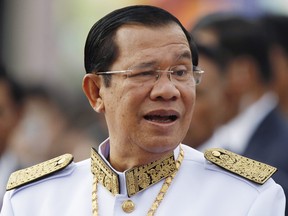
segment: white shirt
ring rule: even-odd
[[[242,154],[245,150],[247,146],[250,139],[260,124],[268,114],[270,112],[276,107],[277,103],[277,98],[274,94],[270,92],[265,94],[257,101],[251,105],[228,123],[224,125],[217,129],[211,138],[206,142],[198,148],[198,150],[204,152],[206,148],[217,147],[227,149],[238,154]]]
[[[180,144],[184,152],[184,158],[181,166],[157,211],[155,216],[173,216],[177,215],[186,216],[248,216],[284,216],[285,200],[283,189],[270,178],[264,185],[256,184],[222,169],[204,159],[203,154],[187,146]],[[86,160],[78,163],[73,163],[63,170],[56,173],[46,178],[8,192],[6,194],[1,216],[80,216],[92,215],[92,194],[92,175],[90,169],[90,160]],[[142,216],[146,215],[157,195],[163,183],[163,180],[129,198],[126,191],[125,178],[124,172],[117,172],[120,180],[120,194],[114,196],[99,183],[97,192],[99,216]],[[131,213],[127,214],[122,209],[123,202],[129,199],[135,204],[135,210]],[[107,141],[98,148],[102,155],[108,147],[110,141]],[[174,150],[174,155],[178,157],[179,151],[179,146]]]
[[[3,197],[5,193],[6,189],[7,182],[11,173],[15,171],[20,168],[20,164],[18,160],[14,154],[10,150],[6,150],[0,157],[0,207],[1,209]]]

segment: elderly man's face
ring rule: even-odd
[[[98,111],[104,112],[109,130],[111,150],[124,151],[134,154],[161,154],[172,150],[181,142],[185,135],[189,126],[195,101],[195,86],[192,82],[176,83],[168,78],[167,73],[163,73],[159,79],[151,84],[136,82],[133,77],[128,77],[123,74],[116,74],[112,75],[112,82],[110,87],[106,88],[102,85],[99,91],[101,103],[101,108],[98,107]],[[172,66],[177,65],[188,65],[192,66],[192,58],[188,42],[181,28],[175,24],[171,24],[166,26],[154,28],[136,25],[126,25],[121,27],[116,34],[115,40],[119,48],[119,55],[110,70],[125,70],[139,66],[167,70]]]

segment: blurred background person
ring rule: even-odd
[[[85,106],[80,106],[76,109],[68,106],[65,100],[60,97],[53,95],[43,86],[32,86],[28,89],[17,82],[10,76],[1,67],[0,72],[0,208],[2,204],[2,199],[6,189],[6,184],[11,173],[15,171],[38,163],[47,160],[65,153],[69,153],[73,154],[75,162],[84,159],[90,156],[90,147],[99,145],[98,138],[101,135],[93,136],[87,128],[87,122],[96,120],[91,115],[92,112],[86,112]],[[105,131],[105,127],[96,129],[102,136],[106,135],[100,131]],[[101,120],[99,117],[99,125]]]
[[[48,92],[43,86],[39,87],[30,87],[27,91],[24,103],[23,112],[23,117],[17,127],[13,137],[11,141],[14,148],[18,155],[19,160],[27,167],[40,162],[42,159],[47,160],[50,158],[50,150],[57,137],[64,131],[65,125],[65,116],[61,112],[61,110],[55,100],[50,96]]]
[[[218,12],[214,13],[211,13],[199,18],[194,24],[192,27],[191,32],[198,45],[205,45],[208,47],[214,47],[219,46],[219,32],[222,27],[221,23],[217,21],[219,20],[220,21],[221,20],[227,16],[227,14],[222,12]],[[228,23],[226,23],[227,27]]]
[[[55,95],[43,86],[33,86],[26,90],[26,95],[23,108],[23,116],[17,127],[11,140],[11,144],[17,153],[19,160],[27,167],[66,153],[72,153],[76,162],[90,156],[90,145],[97,146],[99,142],[97,138],[89,133],[86,125],[80,125],[88,122],[87,117],[92,121],[94,116],[90,116],[91,112],[86,112],[86,110],[82,110],[84,106],[70,106],[65,99],[58,95]],[[99,127],[98,131],[101,131]]]
[[[273,89],[277,93],[279,102],[278,106],[282,113],[283,112],[286,117],[288,122],[288,15],[283,15],[272,13],[268,13],[259,17],[260,21],[264,26],[268,35],[270,35],[272,42],[270,52],[270,57],[273,71],[274,75],[272,83]]]
[[[222,71],[222,75],[224,70],[226,66],[226,51],[220,45],[219,36],[221,32],[225,32],[228,29],[234,29],[234,22],[232,18],[231,20],[226,16],[229,16],[229,13],[223,12],[218,12],[216,13],[212,13],[202,17],[197,21],[196,21],[194,26],[191,27],[191,32],[198,46],[203,46],[207,48],[211,48],[214,49],[215,56],[214,61],[217,61],[219,66]],[[223,112],[221,116],[222,120],[222,123],[226,123],[237,115],[238,111],[237,99],[233,93],[229,91],[222,91],[224,99],[222,101],[221,108]],[[226,82],[225,79],[219,84],[223,86]],[[221,22],[225,19],[225,25]],[[224,78],[225,78],[224,74],[222,78]]]
[[[223,85],[224,87],[223,68],[224,66],[221,59],[216,46],[207,46],[198,44],[197,48],[199,53],[199,64],[201,68],[205,71],[205,73],[200,85],[196,86],[196,92],[197,98],[194,110],[194,115],[191,122],[189,129],[186,136],[182,142],[194,148],[198,148],[202,145],[212,137],[213,133],[219,126],[223,124],[224,119],[224,115],[226,106],[222,106],[225,102],[224,97],[224,92]]]
[[[14,79],[8,75],[3,67],[0,67],[0,209],[2,205],[2,200],[4,193],[6,189],[6,183],[11,173],[23,167],[14,151],[11,147],[11,139],[14,133],[16,127],[20,121],[22,116],[23,108],[23,102],[24,94],[22,89],[20,85],[16,83]]]
[[[257,22],[239,15],[231,14],[212,15],[215,19],[209,21],[209,25],[213,30],[217,25],[217,31],[213,31],[214,37],[221,48],[223,57],[225,57],[225,68],[223,71],[225,75],[225,95],[230,95],[233,100],[234,105],[229,107],[235,110],[229,114],[236,113],[229,120],[216,131],[211,139],[200,148],[204,149],[210,147],[219,147],[227,149],[237,153],[272,165],[278,168],[278,172],[274,176],[275,181],[281,184],[287,195],[288,189],[288,160],[286,154],[288,147],[288,126],[286,121],[281,112],[277,109],[278,103],[277,96],[273,90],[272,86],[273,74],[269,59],[270,40],[265,33],[265,29]]]

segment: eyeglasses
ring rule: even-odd
[[[122,74],[124,75],[132,81],[136,83],[153,83],[160,79],[161,75],[165,73],[166,73],[169,80],[173,82],[181,84],[185,84],[198,85],[201,81],[202,76],[204,72],[202,69],[196,66],[190,67],[192,66],[182,65],[171,66],[168,70],[164,70],[156,69],[151,67],[143,66],[134,67],[127,70],[126,70],[99,72],[94,73],[98,75]]]

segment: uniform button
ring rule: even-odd
[[[216,157],[218,157],[222,154],[220,152],[215,150],[216,151],[212,151],[212,155]]]
[[[61,159],[57,161],[57,165],[59,165],[65,162],[65,158],[61,158]]]
[[[135,205],[131,200],[127,200],[122,203],[122,208],[125,213],[129,213],[133,212],[135,208]]]

